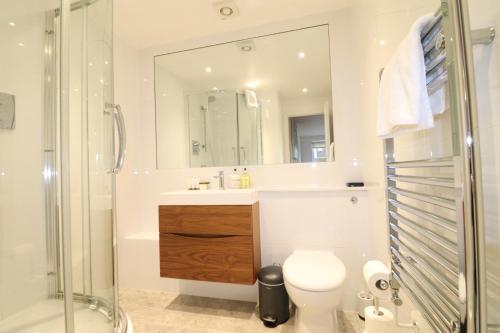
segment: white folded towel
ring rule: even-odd
[[[429,14],[418,19],[411,28],[409,33],[399,46],[385,68],[380,83],[378,112],[377,135],[385,139],[406,132],[426,129],[434,127],[433,113],[427,90],[424,53],[421,41],[421,32],[434,18],[434,14]]]
[[[256,93],[254,91],[250,90],[245,90],[244,94],[245,94],[246,103],[247,107],[251,109],[255,109],[259,107],[259,105]]]

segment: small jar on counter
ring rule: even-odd
[[[210,188],[210,182],[206,180],[203,180],[199,182],[199,189],[202,190],[209,190]]]

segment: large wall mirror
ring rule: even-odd
[[[333,161],[334,147],[329,35],[328,25],[312,27],[162,55],[155,56],[155,89],[156,109],[157,165],[159,169],[178,168],[315,162]]]

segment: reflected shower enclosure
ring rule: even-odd
[[[235,165],[252,165],[261,164],[262,155],[261,110],[259,104],[250,107],[246,102],[246,94],[235,91],[226,90],[206,93],[188,95],[188,115],[190,151],[189,156],[190,167],[201,167]]]

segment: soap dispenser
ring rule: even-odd
[[[236,167],[233,172],[233,173],[230,178],[231,180],[231,188],[236,189],[240,189],[241,187],[241,178],[237,171]]]
[[[244,168],[244,170],[241,176],[241,181],[240,179],[241,184],[241,188],[244,189],[249,189],[250,187],[250,176],[246,168]]]

